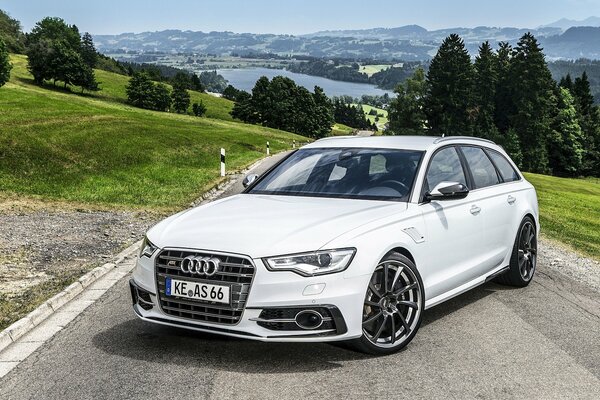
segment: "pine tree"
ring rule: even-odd
[[[429,126],[433,134],[458,135],[472,135],[472,128],[469,115],[472,102],[473,70],[469,54],[465,47],[462,39],[457,34],[451,34],[442,43],[436,55],[432,60],[427,76],[428,90],[424,105],[425,112]]]
[[[578,121],[578,117],[573,98],[568,89],[564,88],[559,88],[557,105],[558,111],[553,123],[553,130],[552,134],[548,139],[548,152],[553,174],[573,176],[577,175],[581,169],[584,150],[582,144],[582,132]]]
[[[530,32],[521,37],[513,53],[510,65],[510,93],[512,97],[512,113],[509,117],[510,125],[518,133],[523,155],[523,168],[527,171],[542,173],[547,172],[549,168],[546,144],[546,138],[551,135],[552,112],[556,103],[556,99],[553,93],[555,85],[545,60],[544,55],[536,39]]]
[[[394,92],[398,95],[391,102],[388,110],[389,126],[389,131],[394,134],[403,135],[421,135],[425,133],[425,121],[426,117],[423,108],[423,101],[426,94],[426,88],[425,73],[422,68],[417,68],[412,77],[397,86]]]
[[[315,105],[316,128],[313,137],[318,138],[322,138],[329,135],[334,124],[333,105],[330,99],[325,94],[322,88],[315,85],[313,97]]]
[[[573,93],[573,82],[570,74],[568,72],[567,75],[561,78],[560,83],[559,81],[559,86],[568,90],[572,93]]]
[[[177,82],[173,85],[173,89],[171,93],[172,103],[173,109],[178,113],[186,113],[188,108],[190,104],[190,95],[185,86],[183,82]]]
[[[91,68],[95,68],[97,63],[98,55],[94,45],[92,36],[87,32],[85,32],[81,40],[81,48],[80,53],[83,60],[85,64]]]
[[[3,40],[0,37],[0,88],[8,81],[10,77],[10,73],[12,66],[10,63],[8,51],[7,47]]]
[[[592,107],[594,103],[594,97],[591,92],[590,84],[585,70],[580,77],[576,78],[571,92],[575,97],[580,111],[582,115],[586,116],[590,114]]]
[[[496,141],[500,140],[499,135],[494,119],[495,112],[496,90],[498,78],[496,69],[497,65],[496,57],[490,45],[487,41],[480,46],[478,55],[475,60],[474,67],[475,71],[473,97],[475,112],[474,131],[474,135],[480,137]]]
[[[510,91],[511,79],[510,72],[510,68],[512,53],[512,49],[509,43],[505,42],[500,42],[496,57],[496,65],[497,83],[495,93],[495,100],[494,121],[500,135],[504,137],[508,135],[509,125],[509,116],[514,113],[514,107]]]
[[[200,117],[204,116],[207,110],[207,109],[202,100],[198,102],[193,103],[192,107],[193,115]]]

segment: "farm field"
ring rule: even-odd
[[[383,70],[384,70],[391,66],[388,64],[374,64],[372,65],[361,65],[359,69],[359,72],[367,74],[369,77],[374,74]]]

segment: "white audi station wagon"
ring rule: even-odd
[[[301,342],[345,341],[358,350],[373,354],[389,354],[406,346],[417,333],[425,310],[490,280],[521,287],[528,285],[536,269],[539,217],[536,192],[502,148],[490,141],[469,137],[394,137],[341,137],[318,140],[288,155],[264,174],[245,177],[245,192],[191,209],[165,219],[148,231],[130,283],[134,311],[139,318],[149,322],[255,340]]]

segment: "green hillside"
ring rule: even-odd
[[[81,95],[59,88],[35,86],[26,68],[26,58],[22,56],[11,56],[14,67],[10,82],[0,89],[0,193],[32,196],[51,199],[121,206],[176,208],[187,204],[219,179],[219,150],[222,146],[227,151],[228,170],[240,169],[264,155],[265,143],[269,141],[273,152],[291,148],[291,140],[302,141],[306,138],[282,131],[231,121],[229,114],[232,105],[230,101],[198,93],[193,94],[194,100],[202,98],[208,109],[207,118],[203,118],[144,110],[124,105],[127,77],[103,71],[96,71],[103,90],[91,95]]]

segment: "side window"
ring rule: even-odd
[[[465,146],[460,148],[463,152],[470,170],[473,177],[475,188],[482,188],[494,185],[500,183],[495,167],[482,149],[478,147]]]
[[[504,182],[508,182],[517,181],[520,179],[519,175],[507,159],[501,154],[493,150],[487,150],[488,154],[498,169],[504,181]]]
[[[426,176],[427,190],[431,191],[435,186],[441,182],[446,181],[462,183],[466,186],[466,181],[464,173],[457,150],[453,147],[448,147],[437,152],[432,159]]]

